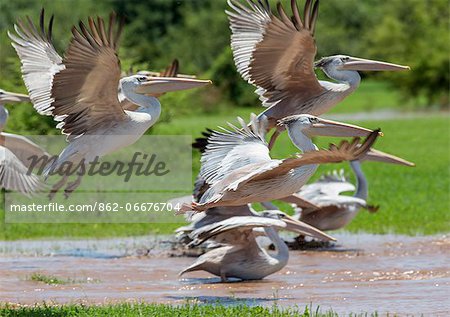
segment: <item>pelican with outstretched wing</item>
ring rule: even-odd
[[[30,171],[33,157],[41,157],[49,154],[37,144],[22,136],[3,132],[4,127],[8,119],[9,115],[7,110],[3,105],[7,103],[17,103],[29,101],[29,97],[24,94],[14,93],[0,89],[0,188],[17,191],[27,196],[30,196],[37,191],[44,188],[43,184],[37,176]]]
[[[186,213],[185,217],[189,224],[180,227],[175,230],[177,242],[182,245],[188,245],[192,240],[189,235],[195,230],[200,228],[232,217],[241,216],[257,216],[260,214],[254,210],[250,204],[246,205],[238,206],[228,206],[216,207],[209,209],[202,213]],[[185,196],[173,199],[168,202],[173,205],[180,205],[192,203],[193,199],[198,202],[199,197],[193,196]],[[208,240],[207,248],[214,248],[230,239],[227,238],[229,234],[225,233],[226,234],[215,236],[214,241]],[[301,199],[297,199],[296,202],[297,203],[304,208],[318,208],[320,207]],[[267,210],[273,210],[278,209],[276,206],[269,202],[262,202],[261,205]]]
[[[227,282],[227,278],[238,278],[244,280],[254,280],[261,279],[280,270],[287,264],[289,257],[289,250],[285,243],[278,234],[276,230],[286,230],[310,236],[326,241],[336,240],[315,228],[295,219],[278,210],[266,210],[262,213],[249,216],[236,216],[202,226],[191,233],[193,240],[191,244],[197,245],[207,240],[226,234],[226,241],[221,241],[224,245],[202,255],[191,265],[182,271],[180,275],[190,272],[202,270],[221,277],[222,282]],[[256,240],[257,234],[254,229],[260,227],[264,228],[265,233],[273,242],[277,251],[275,255],[270,254],[259,245]]]
[[[56,160],[49,164],[46,170],[47,175],[53,173],[65,162],[78,163],[82,161],[86,164],[97,158],[132,144],[140,138],[142,134],[158,120],[161,110],[161,106],[157,98],[150,95],[202,86],[210,83],[210,81],[182,78],[151,77],[143,75],[137,75],[121,78],[120,62],[117,54],[119,39],[124,23],[118,22],[114,13],[110,15],[108,27],[102,18],[95,20],[89,17],[87,26],[80,20],[79,29],[72,27],[72,38],[63,59],[57,52],[52,42],[53,15],[46,30],[44,19],[44,10],[42,10],[38,29],[28,17],[26,22],[19,19],[14,27],[17,34],[7,32],[22,63],[22,72],[24,81],[35,109],[42,115],[50,115],[60,122],[57,126],[67,137],[69,143]],[[129,111],[122,108],[118,98],[118,89],[119,85],[124,96],[139,107],[134,111]],[[65,187],[66,197],[78,187],[82,177],[81,172],[76,180]],[[51,191],[51,197],[66,184],[68,176],[64,175]]]
[[[238,119],[242,127],[238,128],[232,125],[232,131],[225,129],[221,132],[215,131],[208,139],[206,149],[201,158],[201,167],[199,179],[206,184],[204,192],[196,203],[182,205],[180,212],[185,212],[190,210],[203,211],[213,207],[222,206],[237,206],[252,203],[269,201],[290,196],[306,183],[316,170],[319,164],[345,161],[358,159],[368,151],[378,136],[379,130],[373,131],[355,126],[322,119],[311,115],[296,115],[281,120],[279,124],[285,126],[292,141],[303,153],[294,157],[282,160],[270,158],[268,145],[265,140],[265,121],[253,117],[249,126],[240,117]],[[359,138],[355,138],[352,142],[342,141],[339,147],[332,144],[329,150],[318,150],[310,138],[314,135],[343,136],[368,136],[365,142],[359,147]]]
[[[226,11],[228,16],[232,33],[231,38],[231,46],[237,70],[245,80],[256,87],[264,106],[269,108],[259,115],[266,116],[269,122],[268,129],[275,127],[277,121],[285,117],[297,114],[310,114],[318,116],[324,113],[341,101],[359,86],[361,78],[357,71],[397,71],[408,70],[410,67],[388,63],[342,55],[326,57],[314,63],[317,50],[314,37],[315,27],[318,16],[319,0],[306,0],[302,18],[296,0],[291,0],[292,17],[289,16],[279,1],[277,5],[278,16],[272,12],[267,0],[254,1],[228,0],[230,9]],[[318,80],[314,71],[314,67],[322,69],[326,75],[337,82],[322,81]],[[270,144],[272,145],[279,132],[277,129]]]

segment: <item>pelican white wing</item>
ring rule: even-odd
[[[252,233],[252,229],[258,227],[274,227],[280,229],[286,228],[286,224],[283,220],[253,216],[236,216],[218,222],[203,226],[192,232],[191,237],[194,239],[192,244],[197,245],[217,235],[234,230],[236,230],[240,233],[235,237],[237,241],[233,241],[234,244],[246,243],[249,238],[254,239]]]
[[[62,58],[57,52],[52,43],[52,35],[53,15],[51,18],[49,24],[48,32],[45,31],[44,10],[42,8],[40,19],[40,26],[39,31],[28,16],[26,23],[19,18],[14,26],[17,35],[8,31],[8,35],[12,41],[12,45],[15,49],[22,63],[21,69],[24,81],[35,109],[42,115],[52,115],[54,98],[51,94],[55,74],[65,69]]]
[[[217,131],[213,131],[209,137],[205,152],[202,154],[201,163],[200,178],[204,180],[207,184],[212,184],[224,179],[229,173],[245,166],[256,163],[265,162],[270,162],[269,150],[266,142],[264,138],[265,125],[263,121],[258,121],[252,113],[251,123],[249,127],[240,117],[238,120],[241,125],[241,129],[230,124],[232,131],[225,129],[221,132]]]
[[[0,135],[0,144],[7,148],[28,168],[33,161],[29,159],[34,156],[38,158],[45,156],[51,157],[47,152],[38,145],[33,142],[25,137],[18,135],[11,134],[2,132]]]
[[[1,187],[10,190],[14,190],[22,193],[29,196],[43,186],[39,179],[36,175],[27,173],[28,169],[16,155],[4,146],[0,146],[0,183]]]
[[[34,106],[43,114],[52,114],[56,120],[61,122],[58,126],[64,134],[71,136],[78,136],[125,119],[126,115],[120,105],[118,98],[118,85],[120,77],[120,62],[117,55],[117,45],[122,27],[122,22],[116,27],[116,17],[114,13],[110,15],[109,26],[107,31],[103,19],[98,18],[97,23],[90,17],[88,21],[89,27],[80,22],[79,26],[80,30],[74,27],[72,31],[73,36],[62,63],[51,42],[51,33],[53,17],[50,21],[48,32],[45,32],[44,21],[44,13],[42,10],[39,32],[29,19],[27,26],[19,21],[16,27],[17,36],[10,34],[14,46],[22,62],[22,72],[32,100],[41,102]],[[34,69],[34,64],[43,65]]]
[[[344,192],[356,190],[355,186],[346,179],[343,174],[343,170],[340,172],[334,171],[330,174],[324,175],[317,181],[313,183],[303,186],[297,194],[306,199],[310,199],[316,201],[319,196],[326,196],[335,197]]]

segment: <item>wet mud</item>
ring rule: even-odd
[[[121,302],[141,302],[181,304],[186,302],[234,304],[291,306],[320,305],[322,310],[332,309],[339,313],[371,312],[442,316],[450,315],[450,236],[416,237],[359,234],[361,235],[337,234],[339,244],[331,248],[301,251],[291,251],[288,265],[282,270],[260,281],[220,283],[220,279],[205,272],[190,273],[179,280],[178,272],[193,261],[192,257],[173,256],[194,251],[181,251],[175,253],[170,243],[163,238],[148,237],[110,240],[48,241],[0,242],[0,302],[24,305],[39,303],[59,304],[68,303],[101,304]],[[51,285],[29,279],[35,273],[57,277],[69,283]]]

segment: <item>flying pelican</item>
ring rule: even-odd
[[[199,244],[218,235],[228,233],[227,245],[214,249],[202,255],[191,265],[181,272],[180,276],[188,272],[203,270],[220,277],[222,282],[227,282],[227,278],[235,277],[244,280],[252,280],[261,279],[280,270],[287,264],[289,257],[289,250],[282,238],[278,235],[277,230],[287,230],[304,234],[327,241],[335,239],[310,226],[298,221],[278,210],[267,210],[256,216],[235,216],[222,221],[203,226],[191,234],[194,239],[193,244]],[[272,256],[267,251],[260,247],[256,240],[257,235],[253,229],[259,227],[263,227],[266,234],[274,243],[277,253]]]
[[[214,132],[208,140],[209,144],[202,156],[200,176],[209,187],[200,198],[198,202],[183,205],[179,212],[185,212],[190,210],[201,211],[214,207],[223,206],[237,206],[251,203],[269,201],[290,196],[306,183],[316,170],[319,164],[345,161],[358,159],[368,151],[378,136],[379,130],[372,132],[364,128],[323,119],[310,115],[305,114],[288,117],[280,121],[280,125],[286,126],[290,138],[296,147],[301,150],[304,154],[282,160],[270,158],[268,145],[265,140],[265,120],[259,120],[253,116],[250,127],[240,117],[238,119],[243,128],[240,129],[230,124],[234,131],[225,130],[221,132]],[[358,148],[359,138],[355,138],[352,142],[342,141],[339,147],[331,145],[329,150],[318,150],[311,140],[311,136],[316,135],[341,136],[364,136],[369,134],[367,140]]]
[[[29,196],[38,190],[43,188],[43,184],[35,174],[29,173],[31,162],[30,157],[36,156],[41,157],[48,154],[40,147],[28,139],[22,136],[3,132],[4,127],[8,119],[8,112],[4,105],[6,103],[16,103],[29,101],[28,95],[10,92],[0,89],[0,184],[1,188],[17,191],[27,196]]]
[[[351,168],[356,177],[357,183],[357,188],[342,175],[338,175],[336,171],[332,174],[323,176],[316,182],[304,186],[294,195],[310,201],[321,207],[317,209],[312,209],[296,208],[297,216],[300,220],[320,229],[324,231],[340,229],[347,225],[357,214],[361,208],[365,208],[372,212],[376,212],[378,208],[367,204],[368,192],[368,183],[360,165],[362,161],[373,161],[410,166],[415,166],[414,164],[403,159],[371,148],[360,160],[355,160],[350,162]],[[342,192],[355,191],[353,196],[340,195]]]
[[[56,160],[47,166],[45,173],[50,174],[56,171],[65,162],[72,162],[76,167],[80,161],[87,164],[97,158],[132,144],[136,141],[159,119],[161,106],[157,98],[145,95],[192,88],[209,84],[211,81],[181,78],[152,77],[137,75],[121,78],[120,63],[117,53],[123,22],[117,23],[115,14],[111,13],[107,29],[103,18],[98,18],[96,23],[90,16],[87,27],[81,20],[78,28],[72,27],[72,39],[63,59],[57,52],[52,42],[53,15],[46,32],[44,20],[44,9],[40,17],[40,27],[36,28],[31,19],[27,18],[28,24],[19,19],[14,27],[17,35],[7,32],[21,61],[23,78],[35,108],[41,115],[51,115],[60,122],[57,126],[66,135],[69,143]],[[122,108],[118,99],[118,89],[119,85],[124,96],[140,107],[135,111],[129,111]],[[64,191],[66,197],[78,187],[81,181],[82,172],[75,181],[67,184]],[[68,175],[66,173],[61,180],[52,187],[50,198],[67,182]]]
[[[259,117],[266,116],[269,122],[268,129],[275,127],[278,120],[291,115],[307,113],[317,116],[321,115],[337,104],[350,94],[359,86],[361,78],[357,71],[396,71],[409,70],[409,67],[383,62],[342,55],[326,57],[314,63],[317,48],[315,43],[314,34],[318,14],[319,0],[306,0],[302,20],[296,0],[291,0],[292,18],[289,18],[281,3],[277,4],[278,17],[272,13],[267,0],[261,1],[248,0],[244,2],[239,0],[227,0],[230,10],[226,12],[228,16],[232,33],[231,38],[231,46],[237,70],[246,81],[257,87],[256,93],[259,94],[264,106],[269,108],[261,113]],[[338,82],[319,81],[314,71],[314,67],[322,69],[328,77]],[[270,143],[271,146],[280,131],[276,130]]]

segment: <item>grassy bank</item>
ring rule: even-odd
[[[447,192],[450,187],[449,162],[449,116],[440,117],[436,116],[412,119],[379,121],[351,122],[370,128],[381,127],[385,135],[377,141],[376,148],[405,158],[416,163],[417,167],[413,168],[370,162],[364,164],[363,168],[369,181],[369,202],[380,206],[378,213],[372,214],[362,211],[346,229],[353,232],[362,231],[374,233],[423,234],[433,234],[450,231],[449,197]],[[141,235],[152,233],[171,233],[179,224],[44,224],[8,224],[0,223],[1,238],[8,240],[55,237],[77,238],[82,237],[111,237]],[[213,127],[223,125],[225,121],[234,121],[235,113],[230,115],[189,117],[175,119],[168,123],[157,124],[153,132],[157,134],[179,134],[199,136],[204,127]],[[285,157],[298,151],[284,134],[276,144],[273,153],[274,157]],[[314,178],[319,177],[321,173],[337,168],[344,168],[350,174],[348,164],[322,166]],[[194,175],[199,171],[198,153],[193,154]],[[327,138],[316,139],[318,146],[324,147],[333,139]],[[240,110],[238,114],[248,118],[247,110]]]
[[[187,305],[177,306],[157,304],[119,304],[117,305],[95,306],[67,305],[68,306],[43,306],[14,308],[6,307],[0,308],[1,316],[10,317],[14,317],[25,316],[29,317],[38,316],[95,316],[99,317],[104,316],[188,316],[192,317],[201,316],[221,316],[226,317],[245,316],[249,317],[256,316],[261,317],[266,316],[289,317],[287,316],[310,317],[338,317],[339,315],[332,311],[322,312],[319,308],[313,309],[306,307],[304,309],[294,308],[280,308],[276,306],[268,308],[253,306],[242,305],[234,306],[212,305]],[[362,316],[366,317],[379,316],[377,313],[356,313],[348,316],[357,317]]]

